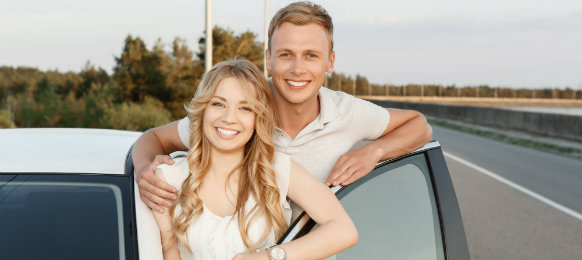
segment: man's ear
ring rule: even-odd
[[[269,49],[265,49],[265,59],[266,67],[268,71],[271,71],[270,53],[270,50]]]
[[[326,72],[328,73],[332,73],[333,71],[335,59],[335,51],[332,51],[331,55],[330,56],[329,61],[326,68]]]

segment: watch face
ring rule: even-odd
[[[270,253],[272,259],[277,260],[281,260],[285,259],[286,253],[284,249],[282,247],[278,246],[275,246],[271,248]]]

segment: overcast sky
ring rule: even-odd
[[[375,0],[324,0],[315,2],[322,4],[333,17],[335,28],[336,71],[352,75],[358,74],[366,76],[373,83],[405,84],[409,83],[432,84],[481,85],[536,88],[553,87],[581,89],[582,85],[582,0],[415,0],[397,1]],[[0,0],[0,66],[30,66],[44,70],[51,69],[79,71],[87,61],[111,72],[114,65],[114,57],[120,55],[125,37],[129,34],[141,37],[150,48],[158,38],[169,45],[175,37],[185,38],[192,50],[197,50],[196,42],[205,29],[204,0],[93,0]],[[262,41],[264,26],[264,0],[214,0],[213,5],[213,24],[232,29],[237,33],[248,30],[257,33]],[[269,18],[279,9],[292,1],[270,0],[269,5]]]

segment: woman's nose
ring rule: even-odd
[[[229,109],[225,109],[223,115],[222,119],[223,121],[228,123],[232,123],[236,122],[236,109],[232,108],[227,108]]]

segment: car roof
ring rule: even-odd
[[[141,132],[103,129],[57,128],[21,128],[19,129],[0,129],[0,173],[87,173],[110,174],[124,174],[124,166],[127,153],[132,145],[142,133]]]

